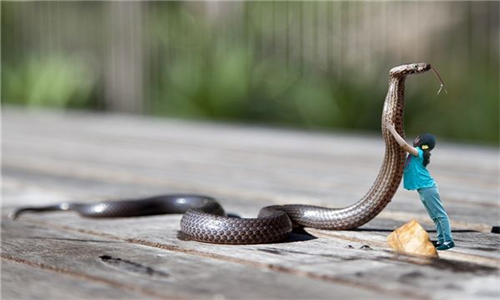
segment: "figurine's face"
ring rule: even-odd
[[[406,76],[406,75],[422,73],[429,71],[431,69],[431,65],[427,63],[410,63],[412,64],[407,64],[392,68],[390,71],[390,75],[393,76]]]

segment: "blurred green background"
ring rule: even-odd
[[[499,2],[341,2],[337,1],[309,2],[272,1],[268,2],[166,2],[5,2],[1,2],[2,104],[124,112],[150,115],[286,126],[323,130],[344,130],[379,131],[382,105],[387,89],[387,76],[390,68],[407,62],[427,61],[439,70],[447,86],[448,94],[435,95],[440,85],[431,73],[409,78],[407,82],[406,131],[410,136],[427,130],[446,140],[493,145],[499,145]]]

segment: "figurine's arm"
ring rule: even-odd
[[[385,125],[385,126],[394,137],[397,142],[403,149],[404,150],[414,156],[418,156],[418,150],[413,147],[406,142],[397,132],[393,124],[387,122],[383,124]]]

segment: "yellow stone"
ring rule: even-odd
[[[395,251],[407,254],[424,256],[429,257],[438,257],[438,254],[434,246],[430,240],[429,235],[417,221],[411,219],[411,221],[398,228],[387,237],[388,244]]]

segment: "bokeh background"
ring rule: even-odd
[[[448,141],[493,145],[499,145],[499,2],[409,2],[346,2],[330,1],[202,2],[150,1],[128,2],[3,2],[1,6],[1,62],[2,104],[26,106],[32,108],[82,109],[96,111],[113,111],[138,114],[304,128],[318,130],[342,130],[379,131],[382,105],[387,89],[387,75],[391,67],[407,62],[427,61],[438,69],[447,85],[448,94],[435,95],[440,85],[431,73],[409,78],[407,88],[406,131],[409,136],[428,130]]]

